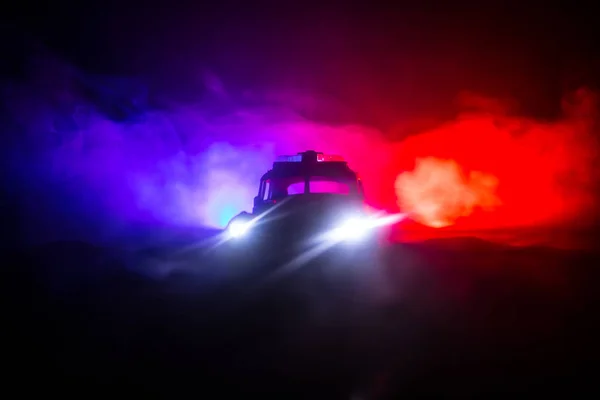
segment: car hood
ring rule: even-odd
[[[290,196],[279,202],[274,204],[264,215],[262,219],[274,228],[301,230],[302,231],[306,229],[323,228],[330,226],[345,218],[365,213],[365,206],[361,199],[344,195],[324,194],[305,194],[296,196]]]

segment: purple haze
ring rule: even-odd
[[[251,207],[259,178],[269,168],[276,154],[293,153],[310,148],[336,153],[345,152],[352,159],[375,146],[383,151],[385,144],[378,131],[355,125],[339,126],[315,122],[300,116],[315,110],[336,110],[337,104],[319,101],[299,93],[234,93],[213,74],[204,73],[198,101],[177,103],[154,97],[148,88],[135,79],[89,76],[53,58],[45,57],[33,62],[26,81],[7,87],[3,94],[11,120],[12,140],[7,148],[12,186],[21,194],[20,211],[27,216],[28,238],[45,239],[71,237],[97,239],[120,235],[135,225],[165,225],[183,227],[223,227],[234,214]]]

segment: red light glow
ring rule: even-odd
[[[557,123],[540,123],[524,119],[482,113],[465,115],[453,122],[408,138],[398,145],[394,152],[396,168],[401,171],[394,182],[399,207],[415,221],[433,228],[450,227],[465,229],[485,229],[564,224],[587,218],[593,214],[598,180],[598,144],[594,134],[595,98],[589,91],[579,91],[563,106],[568,117]]]

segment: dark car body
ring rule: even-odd
[[[325,155],[314,151],[307,151],[294,156],[282,156],[273,163],[273,167],[262,176],[251,213],[243,212],[235,216],[230,222],[225,232],[232,230],[233,225],[242,223],[252,227],[249,233],[242,238],[229,238],[227,245],[229,256],[240,260],[261,263],[276,262],[280,264],[307,254],[313,254],[321,258],[334,252],[337,259],[348,257],[354,260],[372,258],[372,253],[376,247],[376,238],[374,234],[351,243],[331,239],[327,236],[343,221],[354,218],[367,218],[368,214],[364,198],[363,186],[358,176],[341,157]]]

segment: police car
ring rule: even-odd
[[[369,212],[365,202],[364,189],[360,178],[349,166],[343,157],[309,150],[295,155],[278,157],[273,164],[272,168],[262,176],[252,212],[243,212],[237,215],[229,222],[225,231],[226,240],[238,247],[262,248],[266,252],[293,255],[317,246],[330,248],[350,244],[354,248],[376,243],[378,229],[393,222],[395,216],[387,217]]]

